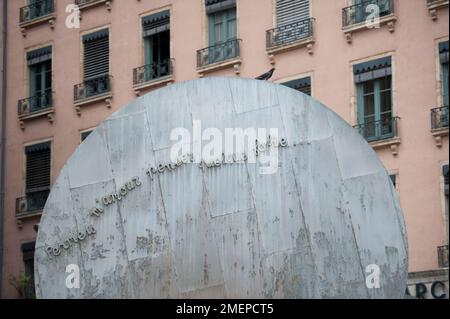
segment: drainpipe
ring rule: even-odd
[[[6,100],[7,92],[7,10],[8,12],[7,0],[3,0],[3,23],[2,27],[3,39],[3,46],[2,77],[2,86],[1,90],[2,94],[1,109],[1,119],[0,142],[0,299],[2,298],[3,284],[3,271],[4,249],[4,211],[5,205],[4,201],[5,197],[5,152],[6,130],[6,120],[7,98]]]

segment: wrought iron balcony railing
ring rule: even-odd
[[[145,65],[134,69],[133,72],[133,84],[138,85],[142,84],[162,78],[173,74],[173,67],[171,58],[158,63],[154,63]]]
[[[24,99],[18,101],[18,115],[23,116],[31,114],[40,112],[47,109],[51,108],[53,105],[52,91],[48,90],[43,93],[35,95],[35,96]]]
[[[110,75],[103,75],[101,76],[86,80],[82,83],[78,84],[74,86],[74,100],[75,102],[79,101],[93,97],[105,94],[111,91],[111,79]]]
[[[234,39],[228,41],[211,46],[197,51],[197,67],[203,67],[211,64],[228,60],[236,58],[240,56],[240,39]]]
[[[54,12],[54,0],[42,0],[30,4],[24,7],[20,8],[20,22],[21,24],[29,22],[51,14]]]
[[[448,268],[449,266],[449,246],[447,245],[443,246],[441,246],[437,248],[438,250],[438,262],[439,268]]]
[[[362,2],[342,9],[342,19],[343,27],[345,27],[364,22],[371,16],[373,15],[373,13],[378,11],[380,18],[394,13],[394,4],[393,0],[368,0],[363,2]],[[371,6],[375,6],[374,8],[378,8],[378,10],[374,11]]]
[[[49,188],[45,188],[31,192],[30,192],[24,197],[18,198],[16,201],[16,217],[22,217],[28,215],[32,215],[38,213],[43,210],[44,207],[50,192]]]
[[[432,130],[447,128],[449,127],[449,106],[444,106],[439,108],[435,108],[431,110],[431,124]]]
[[[398,131],[397,127],[398,117],[390,117],[378,121],[368,122],[354,126],[368,142],[373,142],[393,138],[398,136]]]
[[[285,45],[293,43],[307,39],[313,37],[313,22],[314,18],[310,18],[298,21],[285,25],[279,26],[276,28],[266,31],[266,47],[271,48]]]

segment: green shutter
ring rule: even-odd
[[[291,88],[301,92],[307,95],[311,95],[311,78],[309,77],[304,77],[306,78],[302,78],[283,83],[281,84],[283,85]]]

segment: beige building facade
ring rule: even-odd
[[[7,17],[7,98],[3,106],[6,117],[4,152],[5,162],[4,176],[3,235],[1,240],[3,252],[1,296],[5,298],[32,297],[33,249],[41,213],[50,189],[64,164],[85,137],[103,120],[119,108],[142,94],[176,82],[211,76],[233,76],[254,78],[275,67],[270,81],[289,86],[312,96],[329,107],[362,133],[379,155],[397,188],[407,227],[411,278],[410,294],[425,298],[448,297],[448,54],[448,0],[313,0],[62,0],[8,0]],[[78,25],[78,9],[81,19]]]

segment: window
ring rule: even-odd
[[[307,95],[311,95],[311,79],[310,77],[306,77],[304,78],[298,79],[287,82],[281,84],[286,86],[299,91]]]
[[[208,15],[209,25],[209,44],[212,45],[220,44],[234,39],[236,38],[236,8],[231,9],[212,13]]]
[[[441,73],[442,93],[443,105],[441,106],[447,106],[448,108],[449,102],[449,95],[448,91],[449,79],[449,42],[447,41],[439,44],[439,53],[441,68]]]
[[[376,141],[396,137],[396,118],[393,117],[392,100],[392,79],[391,58],[387,57],[355,65],[354,68],[354,78],[357,92],[358,114],[358,127],[362,135],[369,141]]]
[[[208,60],[207,63],[214,63],[236,57],[239,55],[239,48],[237,40],[236,5],[236,0],[205,0],[206,6],[206,11],[208,15],[208,39],[209,45],[208,52],[206,54]]]
[[[388,176],[390,177],[392,183],[393,183],[394,188],[397,188],[397,176],[394,174]]]
[[[448,218],[449,200],[449,165],[445,165],[444,167],[443,165],[443,169],[442,173],[444,178],[444,186],[445,204],[445,212],[447,216],[447,220]]]
[[[52,106],[52,48],[51,46],[28,52],[27,55],[27,61],[29,73],[29,91],[28,108],[29,112],[36,112],[42,109]]]
[[[144,42],[144,47],[145,67],[138,70],[138,81],[135,80],[135,84],[149,81],[165,76],[170,75],[172,72],[170,56],[170,10],[161,12],[142,18],[142,23]]]
[[[86,131],[81,133],[81,142],[85,142],[83,141],[94,131],[92,130],[90,131]]]
[[[46,142],[25,147],[26,161],[26,211],[29,212],[38,211],[43,209],[46,201],[49,194],[50,186],[51,162],[51,142]]]
[[[22,290],[22,297],[25,299],[35,299],[34,276],[34,262],[35,246],[35,242],[28,243],[22,244],[21,248],[23,257],[24,271],[24,278]]]
[[[85,97],[89,97],[101,94],[110,91],[109,72],[109,29],[104,29],[99,31],[83,36],[84,54],[84,91]]]

